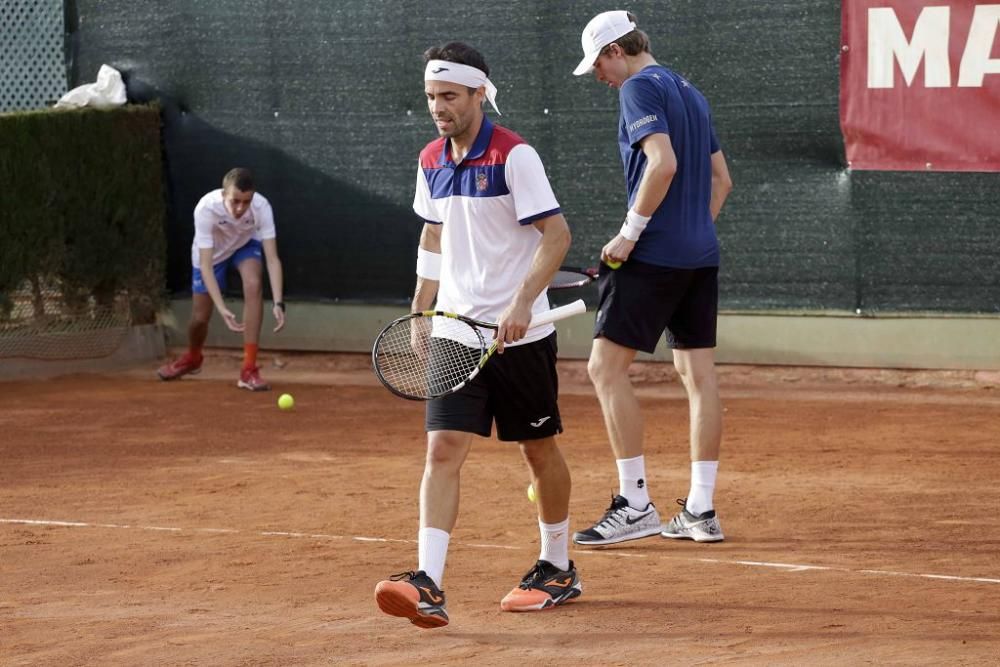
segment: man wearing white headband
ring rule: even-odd
[[[385,613],[406,618],[421,628],[439,627],[448,624],[442,581],[450,534],[457,520],[460,472],[475,435],[490,437],[495,422],[498,440],[518,443],[537,497],[541,548],[537,562],[500,604],[504,611],[532,611],[554,607],[579,596],[582,589],[574,564],[568,559],[570,474],[554,437],[563,430],[557,401],[556,336],[553,325],[527,329],[531,318],[549,309],[546,290],[568,250],[571,235],[536,151],[515,133],[491,122],[481,108],[485,99],[498,114],[495,88],[482,55],[470,46],[457,42],[425,51],[424,93],[440,138],[426,145],[419,157],[414,210],[424,221],[416,264],[417,281],[412,310],[438,309],[498,323],[497,337],[502,354],[491,360],[471,383],[458,392],[426,403],[427,456],[421,487],[417,570],[394,576],[376,585],[376,602]]]
[[[574,542],[583,545],[607,545],[654,535],[705,542],[723,539],[713,500],[722,430],[720,403],[714,361],[717,322],[719,249],[714,223],[732,186],[726,162],[715,133],[708,102],[688,80],[655,62],[647,35],[636,27],[636,16],[624,11],[610,11],[595,16],[585,27],[581,40],[585,56],[573,74],[593,72],[597,81],[619,89],[620,116],[618,141],[626,178],[629,206],[620,230],[602,249],[603,264],[599,274],[599,307],[588,369],[601,405],[618,469],[619,488],[603,518],[590,528],[574,533]],[[691,486],[681,511],[664,527],[650,498],[644,462],[642,414],[627,372],[638,350],[652,353],[664,331],[690,403]]]

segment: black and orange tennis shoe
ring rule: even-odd
[[[450,620],[445,608],[445,594],[423,570],[415,572],[410,571],[394,575],[376,585],[375,598],[380,610],[387,614],[405,618],[418,627],[426,629],[446,626]]]
[[[570,560],[568,570],[561,570],[548,561],[539,560],[524,577],[518,586],[505,596],[501,602],[502,611],[519,612],[534,611],[550,609],[567,602],[581,595],[582,586],[573,562]]]

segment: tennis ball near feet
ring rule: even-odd
[[[278,405],[280,409],[285,410],[291,410],[294,406],[294,399],[291,395],[286,393],[281,395],[278,399]]]
[[[537,501],[537,497],[533,484],[529,484],[527,488],[527,496],[529,500],[533,503]]]
[[[612,269],[612,270],[616,270],[621,267],[622,263],[621,261],[608,260],[606,263],[608,267]]]

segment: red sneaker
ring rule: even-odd
[[[194,358],[190,353],[186,353],[172,362],[162,366],[157,370],[157,374],[160,379],[164,381],[173,380],[189,374],[196,374],[200,371],[202,363],[202,358]]]
[[[265,391],[270,389],[270,385],[261,378],[259,366],[248,367],[241,370],[240,378],[237,384],[238,387],[252,391]]]

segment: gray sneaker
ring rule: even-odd
[[[681,512],[674,516],[662,531],[661,535],[666,538],[679,539],[689,539],[699,542],[714,542],[723,541],[724,537],[715,510],[709,510],[699,515],[692,514],[686,510],[686,499],[678,499],[677,503],[682,506]]]
[[[627,499],[621,495],[612,497],[611,505],[600,520],[590,528],[574,533],[573,540],[577,545],[594,546],[608,545],[655,535],[661,531],[662,527],[659,515],[653,504],[649,503],[643,510],[637,510],[629,506]]]

